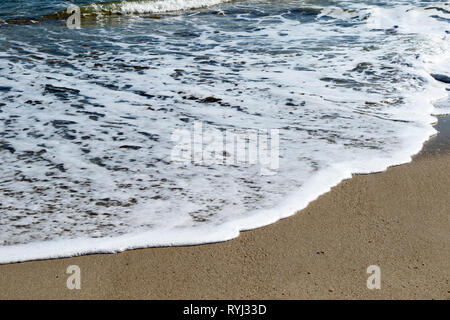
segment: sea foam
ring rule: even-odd
[[[436,133],[432,126],[436,119],[433,115],[446,112],[445,107],[438,109],[432,103],[448,96],[447,85],[434,79],[430,73],[449,73],[448,5],[444,3],[429,5],[400,1],[388,7],[344,1],[341,6],[309,6],[302,1],[271,2],[253,1],[219,5],[213,9],[167,16],[159,20],[137,19],[99,28],[91,27],[76,31],[56,28],[51,24],[4,27],[1,37],[0,82],[0,137],[1,169],[0,263],[118,251],[152,246],[187,245],[224,241],[238,236],[239,232],[264,226],[293,214],[352,174],[383,171],[389,166],[409,162],[430,136]],[[261,176],[258,166],[197,165],[171,162],[172,132],[181,129],[191,131],[196,121],[203,122],[205,129],[246,131],[280,129],[280,165],[276,176]],[[160,1],[130,7],[128,13],[170,9]],[[206,1],[164,1],[169,8],[188,9]]]

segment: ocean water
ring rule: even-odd
[[[43,0],[0,1],[0,263],[69,256],[99,252],[112,252],[152,246],[187,245],[223,241],[237,237],[240,231],[261,227],[293,214],[352,174],[383,171],[389,166],[409,162],[433,133],[435,115],[449,113],[448,104],[433,104],[447,97],[450,85],[435,80],[431,74],[450,74],[450,4],[443,1],[310,1],[290,0],[267,1],[174,0],[107,2]],[[174,132],[192,133],[200,123],[205,137],[212,132],[279,132],[278,165],[270,174],[261,175],[261,165],[248,163],[229,164],[174,161]],[[81,29],[67,29],[64,12],[72,3],[81,7]]]

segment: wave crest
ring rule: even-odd
[[[141,0],[143,1],[135,0],[133,1],[119,1],[104,3],[91,4],[80,7],[82,16],[89,16],[116,15],[125,14],[154,14],[197,9],[203,8],[231,1],[229,0],[150,0]]]

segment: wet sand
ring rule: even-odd
[[[0,299],[40,298],[60,299],[85,298],[110,299],[367,299],[450,299],[450,117],[442,117],[438,125],[441,133],[426,145],[423,152],[408,164],[389,168],[386,172],[367,175],[358,175],[340,184],[294,216],[260,229],[244,232],[237,238],[228,242],[188,247],[151,248],[114,254],[102,254],[52,260],[27,262],[0,266]],[[81,290],[69,290],[66,286],[66,267],[77,264],[81,269]],[[369,290],[366,285],[367,276],[366,270],[369,265],[378,265],[381,270],[381,290]]]

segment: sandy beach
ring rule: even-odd
[[[0,9],[0,299],[170,299],[175,300],[228,299],[427,299],[450,300],[450,59],[450,2],[441,0],[344,1],[146,0],[72,0],[2,1]]]
[[[45,261],[35,261],[0,266],[0,299],[249,299],[448,299],[450,295],[450,245],[449,192],[450,178],[449,117],[442,117],[438,125],[440,134],[429,141],[422,152],[409,164],[389,168],[386,172],[367,175],[357,175],[334,188],[294,216],[260,229],[244,232],[237,238],[228,242],[188,247],[153,248],[113,254],[101,254]],[[378,265],[381,270],[381,290],[370,290],[366,288],[367,268],[371,265]],[[81,270],[81,290],[69,290],[66,286],[68,265],[78,265]]]

